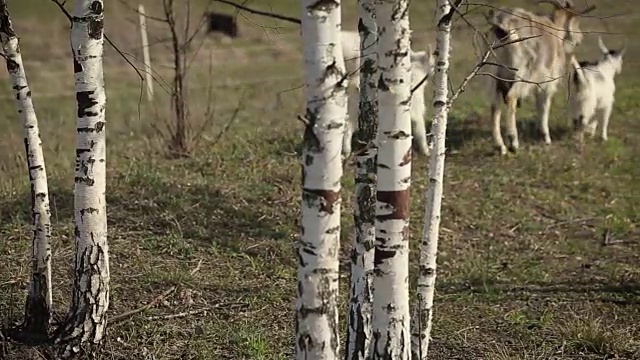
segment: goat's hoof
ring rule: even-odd
[[[496,146],[496,150],[500,153],[499,154],[503,156],[507,154],[508,152],[507,147],[503,145],[499,146]]]

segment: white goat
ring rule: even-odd
[[[355,31],[342,31],[342,40],[343,54],[345,61],[347,71],[354,74],[349,80],[349,86],[348,113],[349,121],[346,123],[343,141],[343,156],[348,157],[351,153],[351,143],[354,129],[357,128],[357,120],[359,112],[360,78],[359,80],[360,58],[360,42],[359,33]],[[411,100],[411,115],[413,142],[414,146],[423,155],[428,155],[428,149],[427,136],[425,124],[426,111],[425,100],[425,88],[428,81],[423,81],[421,85],[413,92]],[[431,46],[428,46],[428,51],[411,51],[411,82],[412,88],[419,84],[427,75],[431,73],[434,63]]]
[[[578,133],[580,140],[584,139],[584,132],[587,128],[591,136],[595,135],[598,123],[597,119],[591,121],[596,112],[601,112],[601,138],[606,142],[609,121],[614,102],[615,88],[615,76],[621,72],[624,54],[626,50],[626,45],[619,51],[607,49],[600,36],[598,42],[603,57],[597,62],[577,61],[575,57],[571,55],[571,60],[574,70],[571,75],[569,95],[569,116],[573,122],[574,128]]]
[[[576,11],[569,0],[540,0],[536,3],[548,3],[554,6],[553,13],[546,15],[532,12],[519,8],[499,8],[490,12],[487,18],[491,26],[491,34],[489,38],[505,45],[496,49],[494,53],[498,58],[493,60],[500,65],[492,67],[492,73],[489,81],[491,94],[491,116],[493,124],[493,138],[496,146],[503,155],[508,153],[501,134],[501,122],[502,102],[507,105],[507,131],[509,143],[509,150],[515,152],[519,146],[516,122],[516,110],[523,98],[528,98],[533,91],[535,96],[538,115],[540,119],[541,130],[546,145],[551,143],[548,122],[552,96],[556,93],[559,81],[565,72],[566,54],[572,54],[576,46],[581,42],[583,37],[581,33],[576,15],[585,14],[595,9],[595,5],[581,11]],[[526,39],[518,43],[517,39]]]

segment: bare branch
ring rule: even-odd
[[[281,15],[276,13],[258,10],[253,9],[237,3],[227,0],[210,0],[217,2],[226,4],[234,7],[240,10],[246,11],[253,14],[269,17],[289,22],[294,23],[299,25],[301,24],[301,20],[297,18],[291,17],[285,15]]]
[[[153,16],[146,14],[141,14],[135,7],[131,6],[124,0],[118,0],[120,3],[126,6],[132,11],[136,12],[137,15],[141,15],[148,19],[153,20],[159,22],[165,23],[168,21],[165,19],[161,18],[154,16]]]
[[[104,38],[129,65],[135,70],[137,74],[141,81],[143,81],[143,75],[139,70],[125,55],[111,40],[104,32]],[[60,0],[51,0],[58,6],[61,11],[67,18],[72,25],[73,21],[73,16],[69,12],[64,6],[66,2],[60,2]]]

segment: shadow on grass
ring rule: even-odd
[[[459,151],[466,147],[471,146],[478,141],[485,142],[489,144],[493,144],[491,119],[476,112],[474,112],[464,117],[451,116],[448,123],[447,132],[447,149],[455,151]],[[519,120],[517,124],[519,136],[520,140],[534,143],[542,143],[543,139],[538,119],[534,117]],[[567,138],[571,133],[569,128],[560,124],[550,124],[550,135],[553,141],[559,141]],[[506,137],[505,123],[506,119],[503,113],[502,126],[502,132],[503,138]],[[491,150],[482,155],[489,155],[496,154],[492,146]],[[427,125],[427,129],[431,128],[430,121]]]
[[[514,300],[526,300],[532,297],[576,297],[583,301],[592,301],[608,303],[623,306],[635,306],[640,305],[640,284],[631,282],[607,283],[587,281],[560,281],[555,283],[549,282],[533,282],[526,285],[518,285],[491,280],[483,283],[473,282],[459,282],[451,283],[443,282],[438,285],[438,292],[443,295],[476,294],[489,293],[502,299],[506,297]]]
[[[538,142],[543,143],[544,139],[541,131],[540,122],[537,117],[532,117],[523,119],[518,122],[518,132],[521,139],[531,142]],[[552,141],[560,141],[568,138],[571,134],[570,128],[562,124],[552,123],[549,126],[549,130]]]
[[[285,239],[288,234],[275,228],[273,218],[279,214],[273,206],[257,191],[253,194],[244,193],[240,196],[213,185],[201,185],[187,186],[179,184],[173,184],[161,177],[125,176],[116,175],[110,179],[107,191],[107,205],[109,232],[111,236],[135,233],[143,236],[176,237],[200,246],[221,246],[236,250],[242,249],[257,241]],[[24,193],[8,199],[0,199],[0,233],[17,224],[23,226],[31,223],[30,194]],[[62,189],[53,184],[50,192],[53,221],[72,222],[74,197],[72,189]]]
[[[474,112],[465,117],[454,117],[452,116],[448,122],[446,142],[448,149],[456,151],[460,150],[468,144],[478,140],[491,140],[490,124],[487,118],[482,117],[480,114]],[[427,128],[431,129],[431,124],[427,124]]]

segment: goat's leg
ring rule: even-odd
[[[426,129],[425,122],[423,118],[413,118],[413,116],[411,120],[412,124],[412,130],[413,144],[414,146],[420,154],[426,157],[429,155],[429,151],[427,139]]]
[[[585,111],[580,114],[574,117],[573,122],[575,134],[575,138],[577,139],[579,143],[584,143],[584,136],[587,129],[591,123],[593,116],[594,115],[592,111]]]
[[[507,134],[509,142],[509,148],[512,152],[516,152],[519,147],[519,143],[517,126],[516,121],[517,101],[518,99],[516,97],[508,96],[506,100],[507,112]]]
[[[593,137],[595,136],[597,128],[598,123],[597,118],[594,118],[588,123],[587,128],[588,131],[590,136]]]
[[[543,136],[545,144],[551,144],[551,141],[549,127],[549,116],[551,101],[551,96],[548,92],[542,91],[537,91],[536,94],[536,105],[538,114],[540,121],[540,129]]]
[[[492,124],[493,128],[492,130],[493,138],[496,148],[501,152],[499,153],[503,155],[507,153],[507,149],[504,143],[501,133],[501,117],[502,109],[498,99],[496,102],[495,99],[491,105],[491,112]]]
[[[608,127],[610,118],[612,111],[612,106],[608,106],[608,107],[604,109],[603,113],[601,129],[601,139],[605,142],[608,138]]]

